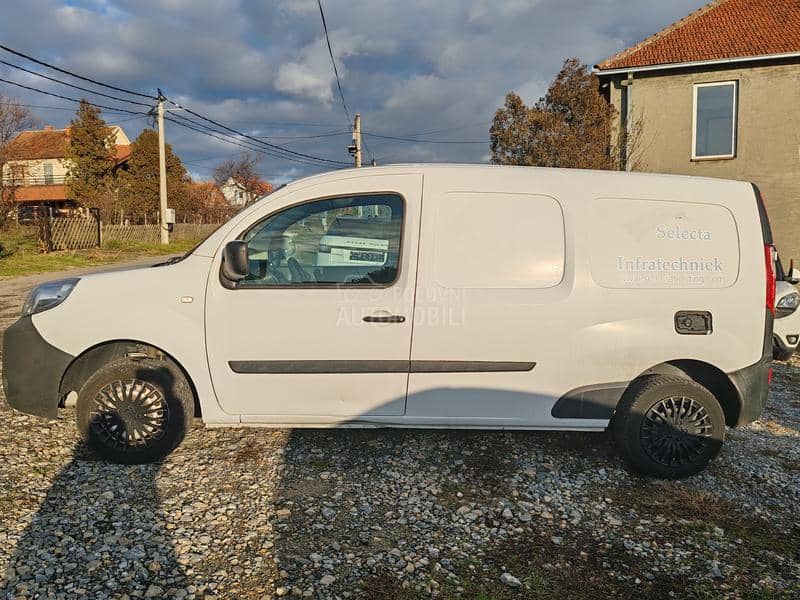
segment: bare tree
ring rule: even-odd
[[[236,158],[224,161],[214,169],[213,176],[214,181],[218,187],[222,187],[231,179],[237,183],[252,199],[272,191],[272,186],[261,178],[256,170],[260,160],[259,154],[243,153]]]
[[[13,157],[7,156],[6,150],[10,141],[20,132],[37,126],[38,122],[32,115],[29,109],[23,106],[17,101],[4,96],[0,95],[0,227],[5,225],[14,206],[15,192],[19,184],[20,179],[24,177],[24,170],[23,165],[7,164]]]

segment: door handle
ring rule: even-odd
[[[405,317],[401,315],[369,315],[363,317],[363,321],[369,323],[401,323],[405,322]]]

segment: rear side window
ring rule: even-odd
[[[482,193],[451,193],[437,199],[434,250],[434,272],[437,283],[448,288],[548,288],[560,284],[564,274],[565,246],[563,214],[559,203],[552,197],[520,194]]]
[[[591,209],[591,229],[589,252],[592,277],[599,285],[610,288],[673,289],[703,288],[708,289],[725,288],[734,284],[738,278],[740,255],[738,232],[735,220],[731,212],[723,206],[680,202],[607,198],[596,200]]]

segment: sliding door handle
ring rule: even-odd
[[[405,317],[401,315],[370,315],[363,317],[363,321],[369,323],[401,323],[405,322]]]

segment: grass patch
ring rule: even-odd
[[[11,229],[0,233],[0,277],[12,277],[47,272],[89,267],[131,260],[141,257],[178,254],[186,252],[196,244],[196,240],[176,240],[165,246],[155,243],[127,242],[109,241],[102,248],[44,253],[40,253],[35,235],[28,231]]]
[[[561,545],[551,543],[549,533],[545,535],[532,534],[526,537],[502,541],[486,548],[485,554],[456,567],[458,582],[449,579],[440,581],[438,598],[443,600],[460,599],[485,600],[516,600],[520,598],[530,598],[560,600],[574,598],[604,600],[615,597],[667,597],[671,591],[684,598],[682,582],[663,575],[652,581],[642,582],[647,565],[638,563],[621,548],[602,546],[589,536],[573,540],[564,539]],[[367,580],[362,590],[363,598],[400,598],[404,600],[430,598],[430,594],[423,591],[402,588],[400,581],[385,572]],[[500,582],[500,576],[505,569],[522,581],[522,587],[507,587]],[[638,575],[641,583],[635,583]]]
[[[800,538],[800,528],[796,525],[790,526],[788,531],[777,527],[773,524],[747,513],[732,503],[714,494],[693,488],[677,482],[669,482],[657,485],[641,485],[609,490],[604,492],[620,506],[632,506],[641,514],[660,515],[673,520],[681,519],[687,522],[686,529],[697,531],[710,529],[716,526],[722,528],[728,538],[741,538],[750,553],[777,553],[791,557],[795,560],[800,559],[800,548],[795,541]]]
[[[642,483],[625,488],[603,490],[603,495],[612,498],[615,506],[634,508],[641,518],[667,517],[668,534],[677,541],[685,540],[702,556],[690,574],[694,582],[674,574],[663,560],[657,570],[649,558],[628,551],[622,540],[611,537],[600,539],[585,533],[564,531],[557,534],[563,539],[557,544],[552,541],[553,530],[533,531],[522,536],[496,542],[484,548],[475,557],[455,565],[456,580],[433,575],[439,582],[439,599],[510,600],[529,598],[561,600],[568,598],[607,600],[611,598],[668,597],[710,600],[734,595],[743,598],[795,598],[799,588],[790,584],[789,589],[755,589],[751,586],[766,575],[792,581],[791,563],[775,556],[797,557],[796,539],[800,539],[800,529],[794,526],[783,532],[775,525],[752,516],[723,498],[676,482],[654,485]],[[386,572],[365,580],[360,598],[398,598],[404,600],[430,598],[430,594],[415,587],[404,589],[398,579]],[[713,580],[706,573],[707,566],[703,557],[711,558],[713,552],[704,550],[705,541],[715,525],[723,528],[728,542],[741,537],[742,544],[720,548],[720,563],[733,565],[736,571],[721,580]],[[502,572],[507,570],[521,581],[522,587],[510,588],[499,582]]]

